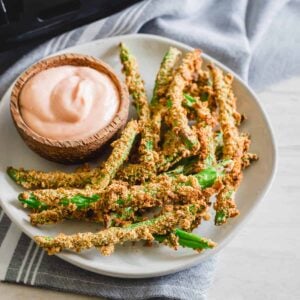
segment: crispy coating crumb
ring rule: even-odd
[[[182,63],[179,67],[175,73],[172,81],[169,88],[167,97],[169,104],[169,110],[166,119],[167,124],[171,127],[175,134],[179,134],[187,148],[192,151],[196,151],[199,147],[199,143],[195,134],[189,126],[187,117],[184,109],[182,106],[183,94],[185,87],[193,79],[193,74],[198,67],[202,61],[200,57],[201,50],[196,49],[194,51],[187,53],[183,59]]]
[[[35,240],[39,246],[43,248],[51,255],[59,252],[66,248],[77,252],[94,247],[98,248],[102,252],[106,255],[110,255],[114,248],[113,245],[118,244],[122,244],[128,241],[137,241],[141,240],[150,241],[154,240],[154,234],[163,235],[167,233],[181,224],[188,226],[187,222],[191,222],[195,219],[195,215],[190,210],[188,206],[182,206],[181,209],[175,211],[161,216],[155,219],[136,224],[123,228],[114,227],[95,233],[88,232],[71,235],[60,234],[52,239],[52,237],[36,236]]]
[[[137,62],[135,58],[129,51],[122,42],[120,45],[120,55],[121,61],[123,65],[123,69],[122,70],[125,75],[125,81],[129,91],[133,99],[133,103],[135,106],[140,119],[144,124],[149,119],[150,115],[150,111],[149,107],[145,88],[144,83],[140,75],[138,68]]]
[[[245,145],[245,138],[239,133],[238,128],[240,121],[240,116],[236,109],[236,99],[233,95],[232,90],[232,84],[233,78],[231,74],[223,75],[221,71],[217,67],[210,66],[211,71],[214,79],[215,93],[216,102],[219,108],[219,120],[223,136],[223,158],[232,160],[234,164],[232,169],[224,178],[224,187],[218,194],[214,207],[217,213],[215,221],[217,226],[226,222],[227,218],[236,217],[239,213],[234,198],[235,193],[242,179],[242,161]]]
[[[7,170],[8,174],[12,177],[14,181],[23,187],[27,189],[43,189],[48,188],[71,187],[75,187],[82,188],[91,183],[91,179],[100,171],[97,169],[90,170],[85,168],[71,173],[67,173],[59,171],[49,172],[45,172],[33,170],[15,169],[10,166]]]
[[[51,203],[47,197],[47,193],[38,199],[53,208],[38,212],[32,213],[30,217],[32,225],[45,224],[49,224],[56,223],[64,219],[73,219],[86,220],[107,224],[112,221],[112,216],[107,220],[107,215],[112,212],[116,212],[119,214],[113,218],[114,222],[120,223],[117,219],[128,221],[135,221],[134,211],[141,209],[153,208],[175,203],[179,204],[190,204],[194,203],[206,206],[206,202],[207,192],[202,190],[198,182],[194,176],[187,176],[181,175],[173,178],[166,175],[161,175],[149,182],[142,185],[129,186],[128,183],[120,181],[114,181],[107,189],[102,192],[97,194],[99,200],[90,204],[85,207],[79,207],[70,199],[68,203],[64,202],[58,205],[59,202]],[[96,192],[91,189],[88,196],[94,196]],[[65,193],[65,200],[69,199]],[[58,192],[59,198],[62,194]],[[82,205],[80,201],[79,204]]]

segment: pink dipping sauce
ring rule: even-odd
[[[106,126],[111,122],[118,110],[119,106],[119,94],[113,81],[107,75],[89,67],[65,66],[58,66],[40,72],[27,81],[22,89],[19,100],[20,110],[25,123],[34,131],[40,135],[47,138],[61,141],[82,139],[93,135]]]

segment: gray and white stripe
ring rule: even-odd
[[[1,257],[0,264],[0,280],[4,280],[11,260],[18,243],[21,236],[21,232],[14,223],[11,223],[4,239],[1,245],[0,250],[0,259]]]
[[[41,249],[36,245],[35,244],[34,250],[28,265],[26,271],[25,276],[23,281],[26,285],[28,282],[28,281],[31,271],[32,267],[34,263],[39,250],[42,251],[42,249]]]
[[[43,259],[45,253],[41,248],[40,250],[40,254],[38,258],[37,263],[34,269],[32,277],[30,284],[33,285],[35,284],[36,278],[38,274],[39,269]]]
[[[34,244],[34,242],[32,239],[29,244],[21,265],[19,270],[18,273],[16,280],[17,283],[20,282],[21,278],[22,275],[26,264],[29,258],[29,256]]]

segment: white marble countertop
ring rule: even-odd
[[[254,300],[300,299],[300,173],[300,76],[277,84],[258,94],[265,109],[269,115],[277,138],[279,157],[278,171],[275,181],[271,190],[243,228],[230,244],[219,254],[219,261],[213,286],[209,293],[208,299],[217,300],[229,299],[234,300]],[[44,290],[9,284],[0,283],[0,299],[27,300],[46,299],[65,300],[69,299],[78,300],[94,299],[89,297]]]

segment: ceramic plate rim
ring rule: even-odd
[[[204,252],[203,254],[196,256],[191,262],[162,271],[158,271],[143,273],[138,272],[127,274],[103,270],[96,267],[87,266],[74,258],[75,257],[62,253],[56,255],[61,258],[61,259],[81,268],[100,274],[120,278],[144,278],[155,277],[174,273],[191,267],[212,256],[221,251],[243,226],[253,212],[266,196],[272,185],[276,173],[278,157],[275,138],[271,124],[268,115],[264,110],[255,92],[233,71],[222,63],[204,53],[201,55],[206,59],[211,61],[218,66],[234,75],[236,81],[248,91],[256,105],[260,111],[269,132],[272,144],[271,146],[273,154],[273,162],[271,172],[267,182],[262,191],[260,196],[256,197],[256,200],[254,204],[240,223],[232,229],[231,233],[223,240],[221,245],[212,250]],[[169,38],[148,34],[131,34],[105,38],[73,46],[54,53],[46,57],[48,57],[67,52],[79,46],[92,46],[99,41],[105,40],[109,41],[129,39],[148,39],[157,42],[162,42],[169,43],[176,47],[176,46],[188,50],[193,49],[193,47]],[[2,208],[14,224],[16,224],[19,229],[32,239],[32,234],[27,229],[22,227],[15,219],[8,208],[0,195],[0,203]],[[3,99],[8,91],[13,85],[15,81],[14,81],[4,94],[1,100]],[[4,104],[4,100],[0,102],[0,111]]]

